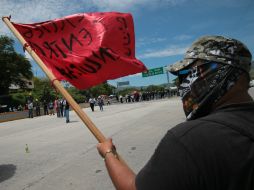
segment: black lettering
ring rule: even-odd
[[[26,30],[23,34],[22,32],[23,36],[25,36],[27,38],[32,38],[33,37],[33,33],[31,28],[30,28],[22,27],[27,30],[27,32]]]
[[[73,70],[72,70],[68,67],[65,68],[68,70],[68,73],[72,78],[77,79],[78,77],[74,74]]]
[[[54,29],[55,34],[58,30],[57,24],[54,22],[52,22],[52,24],[54,28]]]
[[[120,30],[123,30],[123,28],[125,29],[127,29],[127,23],[124,17],[118,17],[116,19],[120,23],[121,23],[122,27],[119,28]],[[122,28],[122,27],[124,27]]]
[[[66,21],[68,25],[69,24],[71,27],[76,28],[76,26],[70,19],[64,18],[66,19],[61,20],[61,26],[60,30],[63,31],[66,25]],[[79,14],[81,15],[79,19],[78,18],[78,23],[80,23],[84,18],[84,14]]]
[[[79,19],[78,20],[79,24],[84,18],[84,14],[79,14],[81,15]]]
[[[123,45],[129,45],[130,43],[130,34],[128,32],[124,37],[125,43],[124,41]]]
[[[50,50],[50,57],[52,60],[52,54],[53,54],[57,57],[59,57],[58,53],[54,50],[51,46],[55,44],[56,41],[55,41],[48,43],[49,42],[44,42],[44,44],[43,44],[46,49]]]
[[[85,63],[86,64],[82,64],[87,68],[82,67],[83,69],[89,73],[96,73],[97,71],[94,67]]]
[[[99,70],[101,68],[101,64],[100,63],[89,58],[85,58],[87,59],[85,60],[89,62],[95,66],[96,66],[96,70]]]
[[[65,69],[57,67],[56,65],[55,67],[59,73],[66,77],[70,79],[74,79],[73,78],[70,74],[65,71]]]
[[[65,26],[65,23],[63,19],[61,22],[62,26],[61,27],[62,32],[63,31]]]
[[[67,58],[67,56],[61,48],[56,44],[55,43],[55,47],[56,47],[63,57],[63,58]]]
[[[116,19],[121,25],[121,27],[118,27],[120,28],[118,29],[123,31],[123,46],[129,46],[131,44],[131,40],[130,35],[127,31],[128,28],[126,20],[124,17],[117,17]],[[128,50],[125,53],[125,55],[130,56],[131,54],[131,49],[127,47],[123,47]]]
[[[43,56],[46,56],[46,54],[42,48],[38,45],[35,43],[28,41],[28,42],[32,48],[33,49],[37,50],[35,51],[39,50]]]
[[[89,73],[91,72],[82,66],[79,66],[79,70],[85,74],[88,73]]]
[[[40,26],[41,25],[36,25],[35,28],[35,30],[40,32],[39,37],[40,39],[44,34],[44,33]]]
[[[70,68],[74,69],[75,68],[77,67],[73,64],[70,64]]]
[[[87,71],[81,67],[77,67],[73,64],[70,64],[70,68],[75,69],[81,72],[82,73],[77,73],[80,75],[82,75],[83,72],[84,74],[88,72]]]
[[[94,51],[92,52],[94,56],[100,60],[102,60],[105,64],[106,62],[106,58],[103,56],[106,56],[112,60],[116,61],[115,60],[117,59],[111,54],[110,53],[108,50],[108,48],[106,48],[100,47],[99,51],[99,55],[97,55]]]
[[[130,55],[131,57],[131,49],[126,47],[125,48],[126,50],[125,55],[129,57]]]
[[[120,57],[114,50],[110,48],[106,48],[109,53],[109,51],[112,52],[111,55],[113,56],[112,54],[113,52],[114,55],[114,60],[118,60]],[[117,55],[117,56],[116,57],[116,55]]]
[[[87,40],[85,39],[88,37],[89,37],[89,41],[87,45],[90,45],[92,42],[92,37],[90,32],[84,28],[83,28],[78,32],[80,33],[84,31],[85,33],[83,37],[83,39]]]
[[[51,31],[43,25],[40,26],[49,33],[51,33]]]
[[[69,51],[72,51],[73,44],[73,40],[74,40],[79,43],[80,46],[84,46],[83,45],[74,35],[75,34],[70,34],[70,41],[68,45],[64,38],[62,38],[62,41],[63,43]]]
[[[65,18],[65,19],[73,28],[77,28],[76,27],[70,20]]]

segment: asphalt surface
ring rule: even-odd
[[[0,123],[0,189],[3,190],[54,190],[58,189],[65,190],[73,189],[77,190],[82,189],[88,190],[93,189],[114,189],[106,170],[104,163],[100,156],[98,155],[96,147],[97,141],[90,132],[83,124],[73,111],[70,114],[71,123],[66,124],[64,118],[58,118],[56,116],[44,116],[31,119],[25,119]],[[84,110],[102,133],[107,137],[112,137],[119,153],[122,157],[134,171],[138,171],[146,162],[153,152],[156,146],[166,131],[184,119],[183,113],[181,109],[179,98],[168,99],[136,103],[112,105],[104,107],[104,111],[100,112],[97,106],[95,112],[91,112],[88,108]]]
[[[73,111],[70,114],[71,123],[66,124],[64,118],[58,118],[55,116],[46,116],[30,119],[25,119],[0,123],[0,189],[3,190],[72,190],[107,190],[114,189],[106,170],[103,161],[97,152],[96,146],[97,141],[76,115]],[[112,137],[118,152],[130,167],[136,172],[142,168],[153,152],[160,140],[168,130],[177,124],[185,120],[180,100],[179,98],[173,97],[174,98],[145,102],[105,106],[102,113],[97,106],[95,112],[91,112],[88,108],[84,109],[85,112],[106,137]],[[254,88],[250,88],[250,93],[254,98]]]

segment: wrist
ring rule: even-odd
[[[117,157],[117,155],[115,150],[110,149],[106,151],[103,155],[103,160],[106,161],[106,159],[111,153],[116,159]]]

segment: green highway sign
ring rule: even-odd
[[[142,77],[146,77],[162,74],[164,74],[164,68],[162,67],[158,67],[160,68],[156,68],[150,69],[144,72],[142,72]]]

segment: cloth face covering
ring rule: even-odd
[[[220,63],[212,62],[204,62],[203,64],[192,67],[189,69],[179,71],[178,75],[180,84],[179,89],[180,96],[182,97],[183,107],[187,120],[192,120],[206,115],[212,110],[212,106],[216,102],[235,84],[239,77],[244,71],[238,68],[233,67],[230,65],[224,65]]]

